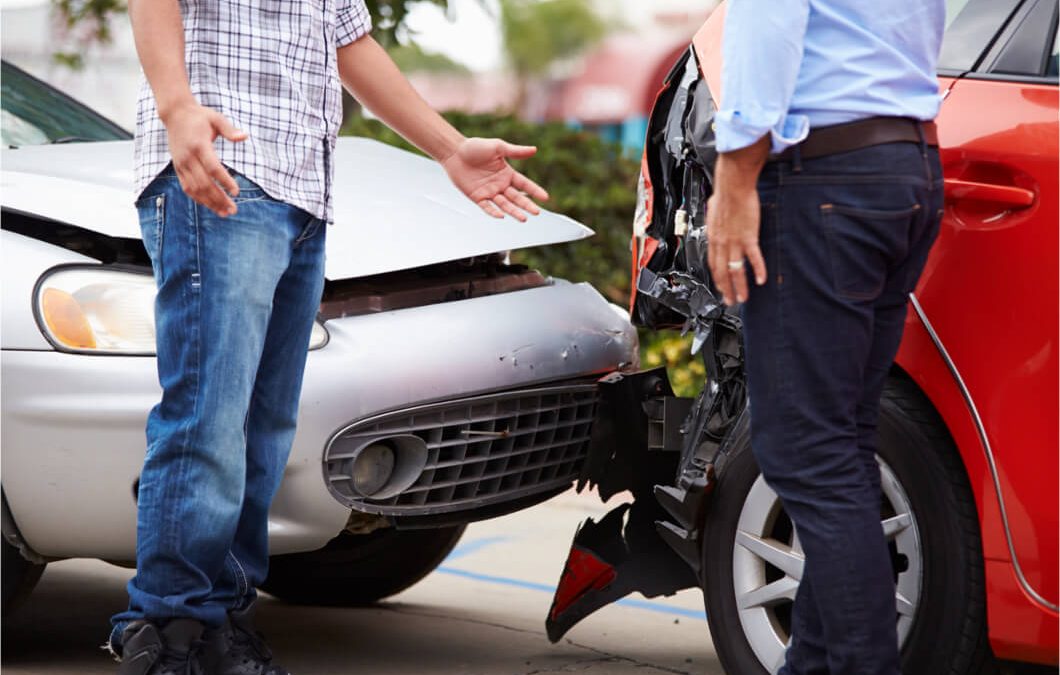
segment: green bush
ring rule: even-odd
[[[513,251],[513,260],[563,279],[589,282],[611,301],[624,307],[628,306],[630,287],[630,232],[635,203],[639,163],[617,144],[604,141],[593,133],[574,130],[560,123],[532,124],[507,116],[447,113],[445,117],[467,136],[498,137],[513,143],[538,146],[538,152],[534,157],[517,163],[517,168],[547,189],[551,195],[546,208],[566,215],[594,229],[597,236],[579,242]],[[643,366],[668,365],[675,388],[682,395],[695,395],[703,381],[702,362],[689,357],[689,341],[672,334],[641,331]],[[342,130],[344,134],[370,137],[411,150],[416,149],[378,121],[353,115]]]

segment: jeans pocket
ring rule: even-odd
[[[891,261],[903,259],[907,253],[909,232],[921,208],[919,204],[899,209],[872,209],[828,203],[820,206],[820,210],[831,263],[835,291],[840,297],[855,300],[873,300],[884,290]]]
[[[225,167],[230,175],[236,183],[239,189],[239,194],[231,198],[235,204],[266,200],[268,196],[263,189],[256,183],[252,181],[243,174],[236,171],[226,165]]]
[[[240,185],[239,193],[235,197],[231,197],[232,201],[238,205],[247,203],[267,200],[268,198],[264,190],[259,187],[245,187]]]
[[[143,244],[151,261],[156,283],[161,283],[163,276],[162,253],[165,225],[165,209],[166,197],[163,193],[144,197],[135,204],[138,211]]]

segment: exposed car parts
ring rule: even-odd
[[[650,328],[679,328],[694,335],[692,353],[702,355],[708,383],[694,400],[674,397],[664,369],[608,377],[600,383],[601,400],[579,489],[592,484],[603,500],[628,489],[635,500],[620,505],[598,522],[588,519],[577,532],[545,624],[553,643],[588,614],[636,590],[649,598],[701,584],[703,574],[701,533],[714,477],[714,462],[725,449],[725,439],[747,407],[740,319],[727,311],[710,279],[706,261],[705,207],[712,188],[716,152],[712,127],[716,107],[691,49],[671,72],[650,120],[641,189],[654,191],[653,200],[644,199],[634,227],[635,277],[634,322]]]

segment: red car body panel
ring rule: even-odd
[[[994,476],[968,404],[918,317],[910,312],[906,336],[896,362],[914,379],[939,411],[959,448],[978,502],[987,576],[988,620],[992,645],[998,657],[1056,663],[1060,625],[1055,607],[1058,601],[1058,438],[1058,260],[1058,91],[1057,86],[965,78],[953,83],[938,118],[942,161],[947,184],[947,203],[942,229],[916,293],[923,310],[956,367],[979,414],[996,469]],[[996,490],[1000,489],[1007,517],[1003,519]]]
[[[989,636],[995,655],[1003,659],[1057,664],[1060,647],[1060,622],[1057,611],[1060,561],[1057,482],[1060,447],[1057,424],[1060,291],[1058,287],[1058,155],[1058,89],[1056,85],[967,78],[940,78],[940,91],[947,94],[937,120],[947,199],[941,231],[916,292],[918,301],[961,378],[981,422],[989,447],[982,442],[976,415],[924,323],[911,309],[896,364],[916,382],[941,416],[959,450],[977,502],[985,566]],[[721,41],[725,5],[720,6],[697,34],[692,42],[713,97],[720,99]]]

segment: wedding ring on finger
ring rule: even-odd
[[[745,264],[744,260],[738,260],[736,261],[729,261],[727,264],[729,271],[740,271],[744,269]]]

